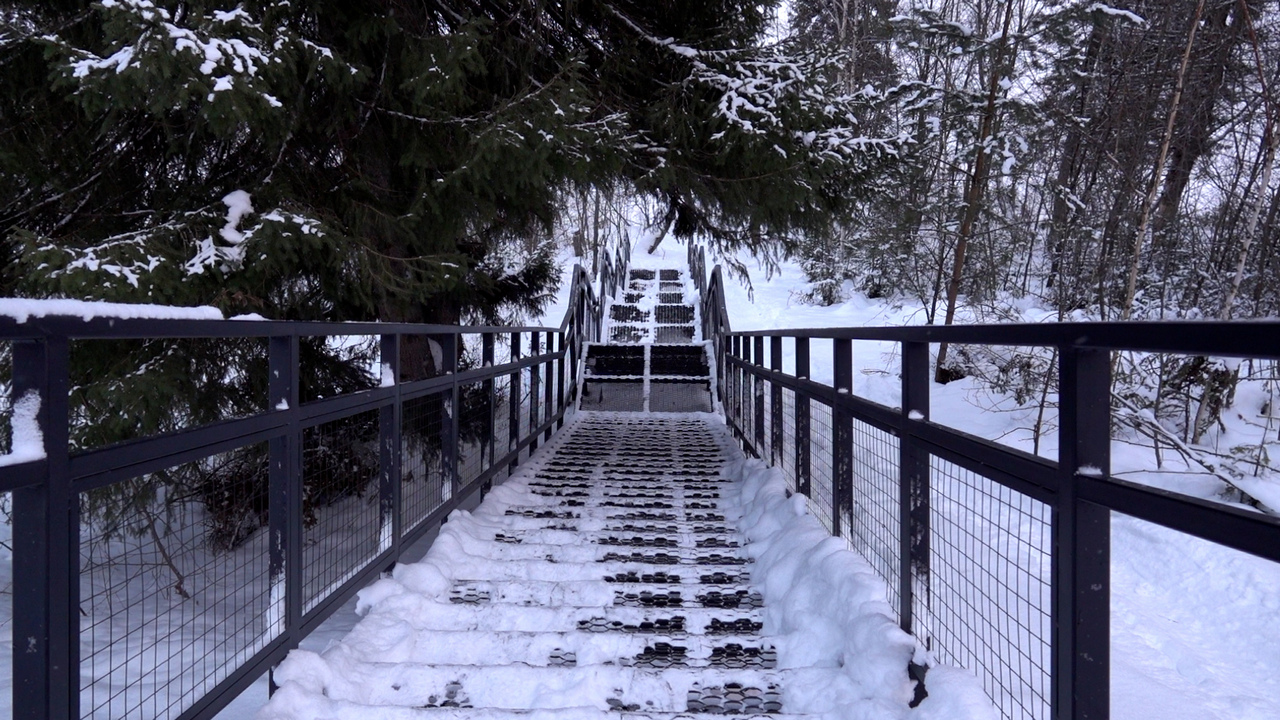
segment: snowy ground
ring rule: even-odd
[[[1280,715],[1280,566],[1121,515],[1113,515],[1112,625],[1113,639],[1112,717],[1158,720],[1268,720]],[[799,267],[786,261],[772,278],[749,258],[742,258],[751,269],[752,290],[726,277],[726,300],[734,330],[924,324],[925,313],[920,305],[896,304],[852,294],[844,303],[822,308],[804,301],[810,286]],[[1024,450],[1056,459],[1056,411],[1049,409],[1043,417],[1038,449],[1035,434],[1038,402],[1019,403],[972,378],[931,387],[931,419]],[[1164,468],[1157,469],[1153,449],[1128,437],[1117,437],[1113,444],[1113,472],[1130,479],[1220,502],[1223,483],[1166,455]],[[900,406],[899,360],[893,343],[854,342],[855,394],[889,406]],[[1207,441],[1224,448],[1259,438],[1264,430],[1253,420],[1262,388],[1245,384],[1222,428]],[[812,379],[831,381],[830,343],[812,343]],[[1024,305],[1019,320],[1031,322],[1052,321],[1053,313]],[[669,242],[660,252],[683,255],[684,247]],[[787,372],[794,371],[794,357],[785,343]]]

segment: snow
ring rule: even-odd
[[[39,393],[34,390],[29,390],[13,404],[11,420],[12,449],[8,454],[0,455],[0,467],[15,465],[42,459],[46,457],[43,437],[38,420],[41,403]]]
[[[1140,16],[1130,11],[1105,4],[1096,2],[1090,5],[1086,8],[1086,12],[1099,12],[1114,17],[1121,18],[1140,26],[1146,25],[1147,21]]]
[[[216,308],[207,306],[183,307],[143,304],[133,304],[57,299],[0,298],[0,317],[7,317],[24,324],[33,318],[56,317],[61,316],[78,317],[86,321],[100,318],[115,319],[220,320],[224,319],[222,312]]]
[[[227,207],[226,224],[220,232],[220,236],[229,243],[236,245],[242,243],[245,237],[243,233],[238,230],[239,221],[246,215],[253,212],[250,194],[243,190],[236,190],[225,196],[222,201]]]
[[[740,506],[740,528],[752,541],[748,549],[756,562],[751,576],[765,600],[765,630],[777,645],[779,667],[834,667],[863,693],[860,702],[872,704],[864,716],[878,718],[945,718],[955,720],[995,718],[995,711],[972,673],[942,666],[930,670],[926,683],[930,696],[913,712],[908,709],[914,686],[903,671],[918,651],[916,641],[898,628],[886,599],[889,595],[884,582],[860,555],[850,550],[845,539],[833,537],[809,511],[806,497],[789,491],[781,472],[756,460],[742,460],[725,470],[725,476],[741,478],[735,488]],[[810,712],[837,713],[839,717],[850,717],[849,709],[832,705],[823,688],[814,688],[802,704]],[[934,684],[936,670],[945,681]]]

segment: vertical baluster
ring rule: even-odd
[[[482,471],[486,471],[493,467],[496,462],[497,454],[497,441],[495,435],[495,414],[497,407],[495,379],[491,377],[483,382],[483,396],[486,400],[485,405],[487,409],[485,423],[482,448]],[[491,370],[495,363],[495,352],[496,338],[493,332],[485,332],[482,336],[482,367],[487,370]],[[482,492],[487,493],[492,486],[492,478],[487,480],[482,488]]]
[[[811,447],[810,402],[809,394],[798,390],[795,394],[795,428],[796,472],[797,492],[810,497],[811,491]],[[810,345],[808,337],[796,337],[796,377],[809,380],[810,368]]]
[[[764,348],[765,338],[761,335],[753,338],[752,359],[752,401],[754,410],[753,415],[753,439],[756,455],[762,458],[767,458],[768,454],[765,450],[765,442],[764,423],[766,402],[765,401],[765,381],[757,371],[766,364]]]
[[[12,492],[12,569],[15,588],[11,631],[13,639],[13,718],[25,720],[79,716],[79,557],[79,501],[69,482],[69,339],[50,335],[40,340],[19,340],[12,344],[12,387],[14,403],[33,395],[40,400],[37,422],[44,442],[46,479],[39,485],[17,489]]]
[[[401,438],[402,410],[399,376],[399,336],[395,334],[383,334],[380,341],[380,353],[384,386],[389,379],[394,385],[393,400],[379,409],[379,462],[380,472],[379,495],[381,532],[380,536],[381,550],[394,549],[393,556],[398,555],[401,532],[400,519]]]
[[[833,473],[832,484],[833,497],[832,508],[832,527],[834,536],[842,535],[845,517],[852,515],[853,449],[852,416],[842,401],[852,395],[852,340],[836,338],[833,342],[833,378],[838,397],[832,408],[832,469]]]
[[[288,425],[284,434],[271,438],[269,442],[269,575],[271,587],[269,616],[283,634],[289,635],[287,643],[293,647],[301,638],[295,635],[300,631],[303,601],[302,594],[302,524],[303,502],[302,432],[297,417],[299,402],[299,338],[295,335],[271,337],[269,341],[269,408],[288,413]]]
[[[1064,346],[1060,347],[1060,428],[1059,487],[1052,515],[1052,658],[1051,662],[1052,714],[1056,720],[1107,720],[1110,707],[1110,510],[1076,497],[1076,477],[1082,468],[1089,467],[1107,475],[1110,467],[1110,401],[1111,371],[1109,351]]]
[[[899,561],[900,625],[904,631],[915,634],[928,647],[928,627],[919,627],[914,621],[914,609],[917,600],[926,611],[930,602],[930,536],[930,457],[914,433],[915,424],[928,422],[930,410],[930,367],[929,344],[919,342],[903,342],[902,347],[902,421],[904,430],[899,434]]]
[[[522,371],[516,368],[510,375],[508,442],[508,452],[514,451],[518,446],[520,438],[519,423],[520,398],[523,390]],[[521,353],[521,333],[512,331],[510,343],[510,360],[513,364],[519,361]],[[519,458],[518,453],[510,462],[508,468],[509,473],[515,471],[518,465]]]
[[[783,445],[783,397],[782,386],[775,382],[771,382],[770,403],[770,425],[771,431],[769,461],[771,465],[780,466],[782,463],[781,456]],[[783,337],[776,335],[770,338],[770,369],[781,374],[783,364],[782,360],[783,356],[782,349]]]

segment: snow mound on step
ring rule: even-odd
[[[736,501],[740,529],[751,541],[747,549],[755,561],[751,581],[759,588],[765,602],[765,632],[777,646],[779,668],[818,667],[839,668],[861,695],[853,699],[828,687],[786,686],[784,704],[789,712],[805,712],[850,720],[857,718],[920,720],[990,720],[997,716],[976,677],[964,670],[942,667],[931,668],[925,681],[929,695],[915,710],[908,707],[916,684],[907,676],[907,667],[917,650],[916,640],[896,626],[885,583],[862,557],[850,549],[844,539],[832,537],[809,510],[805,496],[789,492],[781,472],[756,460],[739,460],[726,468],[725,475],[738,479],[730,498]]]

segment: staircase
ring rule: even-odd
[[[440,623],[454,632],[481,625],[489,631],[481,637],[440,635],[426,644],[443,647],[482,643],[493,667],[473,670],[453,700],[478,707],[537,708],[537,688],[557,688],[566,707],[592,707],[656,717],[672,714],[777,714],[783,710],[774,650],[762,637],[761,599],[748,585],[750,561],[741,550],[743,542],[722,507],[720,469],[730,451],[705,420],[672,416],[587,416],[582,417],[534,472],[524,504],[508,507],[473,577],[457,583],[450,596],[457,621]],[[447,693],[434,695],[438,703],[450,702]]]
[[[710,362],[698,328],[696,290],[692,287],[686,270],[671,268],[638,268],[630,270],[626,291],[610,306],[604,334],[610,343],[590,345],[587,349],[580,408],[584,410],[644,412],[712,412]]]
[[[626,294],[610,307],[604,335],[613,342],[589,346],[584,357],[582,412],[474,513],[452,529],[466,541],[432,551],[465,556],[447,591],[372,616],[355,629],[342,646],[355,649],[350,673],[330,673],[321,707],[314,691],[302,709],[263,718],[327,717],[357,719],[396,707],[395,717],[504,718],[616,718],[664,720],[730,715],[809,716],[787,713],[785,686],[828,687],[830,669],[778,669],[776,649],[763,635],[763,600],[750,584],[752,562],[735,527],[736,510],[721,468],[741,455],[719,420],[695,413],[712,411],[710,366],[684,269],[630,269]],[[373,621],[389,615],[404,629],[393,633]],[[267,709],[294,705],[285,699]]]

